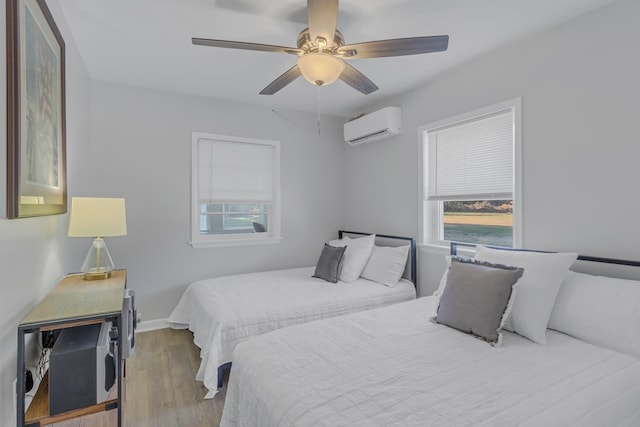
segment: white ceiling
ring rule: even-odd
[[[413,56],[354,60],[350,62],[381,88],[370,95],[363,95],[340,81],[319,89],[300,78],[274,95],[258,95],[259,91],[294,64],[296,57],[292,55],[197,46],[191,44],[192,37],[234,40],[296,47],[297,34],[306,26],[306,1],[302,0],[53,0],[59,3],[90,75],[95,79],[261,105],[277,109],[291,109],[350,117],[385,98],[407,91],[454,67],[497,48],[550,28],[614,0],[344,0],[340,2],[338,24],[347,44],[373,40],[419,36],[449,34],[449,51]]]

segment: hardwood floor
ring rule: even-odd
[[[226,377],[223,386],[214,399],[204,400],[206,390],[201,382],[194,381],[200,363],[199,350],[194,344],[191,332],[184,330],[163,329],[155,331],[137,333],[135,353],[127,362],[125,403],[124,407],[125,421],[124,425],[128,427],[164,427],[219,426],[226,393]],[[55,427],[113,427],[117,425],[116,410],[92,415],[61,423],[54,424]]]

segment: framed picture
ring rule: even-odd
[[[7,173],[7,218],[16,218],[67,213],[66,164],[65,73],[65,46],[62,37],[44,0],[7,0]]]

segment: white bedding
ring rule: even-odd
[[[236,345],[254,336],[288,326],[387,305],[416,298],[415,286],[404,278],[392,288],[361,278],[349,283],[331,283],[312,277],[314,267],[302,268],[219,277],[195,282],[188,287],[167,321],[175,328],[188,328],[194,333],[194,342],[201,350],[201,363],[196,379],[202,381],[209,391],[206,397],[211,399],[217,391],[218,367],[232,361],[233,352]]]
[[[533,427],[572,426],[640,426],[640,359],[589,344],[554,331],[548,331],[546,346],[536,344],[513,333],[506,333],[501,347],[492,347],[485,342],[429,320],[435,313],[435,298],[429,297],[392,306],[278,330],[239,345],[236,349],[221,425],[225,427],[284,426],[529,426]]]

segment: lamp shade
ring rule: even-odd
[[[304,78],[311,83],[320,86],[332,83],[339,78],[345,67],[344,62],[340,59],[327,53],[319,52],[311,52],[298,57],[297,64]]]
[[[73,237],[99,237],[122,236],[127,234],[126,225],[125,199],[121,198],[102,198],[72,197],[68,236]]]

